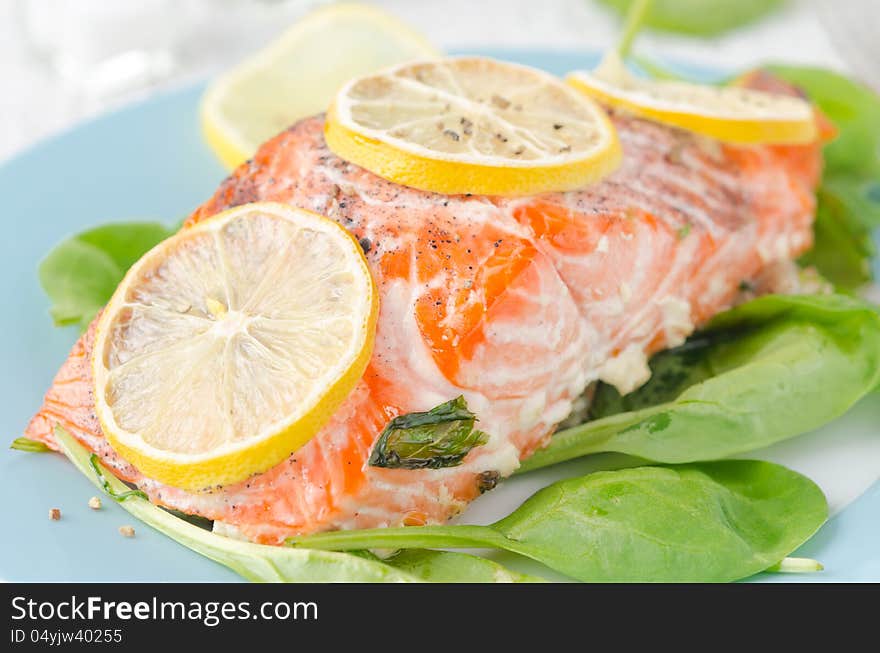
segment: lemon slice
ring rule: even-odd
[[[714,87],[675,81],[641,79],[631,74],[616,55],[609,55],[594,72],[577,71],[566,77],[569,84],[605,104],[627,110],[637,115],[711,137],[725,142],[743,144],[796,144],[812,142],[818,137],[813,108],[803,99],[732,86]]]
[[[620,163],[620,148],[613,127],[600,107],[549,74],[527,67],[480,57],[462,57],[405,64],[350,81],[341,89],[328,113],[325,130],[327,145],[339,156],[396,183],[446,194],[520,195],[582,188],[610,172]]]
[[[359,244],[339,225],[317,214],[272,202],[239,206],[182,231],[150,250],[130,269],[98,320],[93,360],[96,411],[106,437],[115,450],[147,476],[175,487],[196,490],[237,482],[277,464],[313,437],[362,376],[372,349],[377,313],[377,292]]]
[[[350,78],[408,60],[439,56],[439,52],[419,34],[395,18],[370,6],[343,3],[320,8],[308,14],[268,47],[213,82],[203,96],[200,113],[203,135],[223,164],[233,168],[251,156],[260,144],[288,127],[298,120],[324,111],[339,87]]]

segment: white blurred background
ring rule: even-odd
[[[157,92],[214,74],[264,45],[309,8],[326,2],[311,0],[0,0],[0,161],[33,142],[91,116]],[[756,23],[707,40],[647,31],[637,41],[640,53],[734,69],[771,60],[816,64],[849,72],[880,88],[880,0],[787,0],[782,8]],[[620,24],[619,16],[594,0],[376,0],[372,3],[392,12],[426,34],[436,45],[449,50],[487,47],[600,50],[614,41]],[[697,8],[701,0],[691,0]]]

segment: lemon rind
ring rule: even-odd
[[[312,222],[310,228],[320,224],[322,229],[346,240],[368,280],[369,300],[360,335],[345,353],[351,362],[345,363],[345,355],[327,378],[326,390],[316,394],[315,399],[287,417],[267,426],[265,430],[271,435],[257,436],[232,444],[225,444],[210,453],[200,454],[181,454],[158,449],[118,425],[111,409],[104,400],[104,388],[109,372],[103,362],[102,354],[108,334],[108,327],[124,299],[128,288],[144,266],[162,253],[171,239],[159,244],[138,261],[128,272],[102,313],[96,328],[94,349],[91,363],[95,389],[95,410],[105,436],[115,451],[147,477],[181,489],[196,491],[243,481],[250,476],[267,471],[305,444],[326,424],[363,375],[371,357],[378,312],[378,291],[361,248],[354,236],[330,219],[310,211],[271,202],[262,202],[234,207],[184,230],[187,235],[217,229],[244,211],[265,211],[285,218],[292,213],[305,214]]]
[[[813,114],[796,118],[765,116],[750,118],[742,118],[731,115],[705,113],[695,108],[690,110],[677,103],[657,101],[653,106],[631,99],[626,92],[616,92],[614,86],[585,73],[572,73],[566,77],[566,82],[574,88],[604,104],[626,110],[633,114],[732,144],[751,145],[795,145],[812,143],[817,139],[818,133]]]
[[[332,112],[334,121],[349,131],[367,139],[388,144],[398,150],[403,150],[414,156],[426,159],[465,164],[470,164],[474,154],[449,153],[432,150],[409,141],[388,135],[385,131],[369,128],[356,123],[351,116],[349,94],[350,89],[364,78],[358,78],[349,81],[340,89],[328,113]],[[606,148],[614,137],[614,130],[603,109],[593,102],[583,103],[583,97],[549,73],[531,67],[486,57],[463,56],[443,57],[443,62],[464,62],[476,59],[519,70],[549,85],[558,85],[558,89],[565,92],[589,111],[592,120],[603,125],[603,140],[594,148],[599,151]],[[504,167],[539,168],[553,166],[561,166],[582,161],[584,154],[572,153],[547,156],[539,160],[520,160],[482,154],[480,158],[487,167]],[[392,76],[402,69],[439,62],[439,59],[424,59],[396,65],[366,76],[371,77]]]
[[[260,143],[251,143],[242,137],[241,132],[225,118],[220,110],[223,96],[236,87],[241,80],[259,71],[269,69],[280,59],[294,41],[302,34],[323,24],[331,23],[339,17],[356,18],[383,27],[408,49],[422,53],[426,56],[441,56],[441,52],[426,39],[396,17],[371,6],[355,3],[338,3],[315,9],[293,25],[272,43],[265,48],[216,79],[209,87],[201,99],[199,106],[199,113],[203,137],[227,169],[234,169],[254,154]]]
[[[325,139],[329,148],[339,157],[366,169],[391,182],[425,191],[451,195],[462,194],[474,194],[499,196],[539,194],[543,192],[576,190],[594,183],[614,171],[621,161],[622,152],[616,136],[612,137],[604,149],[580,160],[557,165],[524,167],[510,167],[463,163],[455,160],[432,159],[394,148],[386,143],[365,137],[328,118],[325,124]]]
[[[329,148],[339,157],[360,166],[389,181],[422,190],[446,194],[474,194],[504,196],[520,196],[555,191],[561,192],[580,189],[596,182],[614,171],[621,161],[622,153],[616,131],[603,109],[592,101],[586,102],[572,89],[572,97],[590,111],[590,117],[598,125],[601,139],[589,152],[549,156],[536,160],[516,160],[494,156],[437,152],[416,144],[358,124],[351,117],[347,93],[360,77],[343,86],[327,113],[324,135]],[[547,73],[525,66],[484,58],[501,65],[517,68],[549,84],[561,84],[560,80]],[[401,64],[379,71],[370,76],[392,75],[402,68],[433,62],[437,60],[423,60]],[[469,60],[474,57],[449,57],[453,61]]]

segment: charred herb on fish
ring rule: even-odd
[[[390,421],[381,434],[369,458],[369,465],[377,467],[411,469],[436,469],[459,465],[470,450],[487,442],[488,434],[474,428],[476,417],[468,408],[462,395],[425,412],[415,412],[399,416]]]

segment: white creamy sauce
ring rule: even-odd
[[[544,413],[541,422],[550,426],[555,425],[562,421],[572,413],[573,407],[573,401],[566,399],[560,399],[560,400],[548,405]]]
[[[600,315],[612,317],[616,317],[624,314],[625,310],[624,302],[619,295],[610,297],[602,302],[601,305],[597,304],[591,308],[590,312],[596,315]]]
[[[695,326],[691,318],[691,308],[688,302],[678,297],[668,296],[658,302],[661,308],[663,319],[663,328],[667,341],[666,346],[671,348],[681,345],[694,330]]]
[[[808,227],[805,226],[791,233],[784,233],[766,236],[757,243],[757,251],[761,260],[764,264],[790,259],[799,252],[807,244],[809,237]],[[800,209],[796,206],[786,205],[775,207],[775,211],[786,214],[798,213]]]
[[[219,520],[214,520],[213,524],[212,531],[215,534],[242,541],[249,541],[248,538],[244,536],[238,527]]]
[[[726,278],[719,276],[714,276],[710,281],[708,290],[709,294],[709,298],[713,300],[722,295],[728,291],[728,284]]]
[[[595,364],[585,366],[577,371],[568,386],[567,393],[570,397],[577,398],[581,395],[588,384],[594,381],[598,378],[598,372],[595,368]]]
[[[539,422],[547,404],[547,396],[546,391],[541,391],[530,394],[521,405],[519,412],[519,429],[524,431],[532,428]]]
[[[630,344],[616,356],[606,360],[599,370],[599,379],[604,382],[615,387],[621,395],[627,394],[647,382],[651,375],[646,356],[640,345],[636,344]]]

